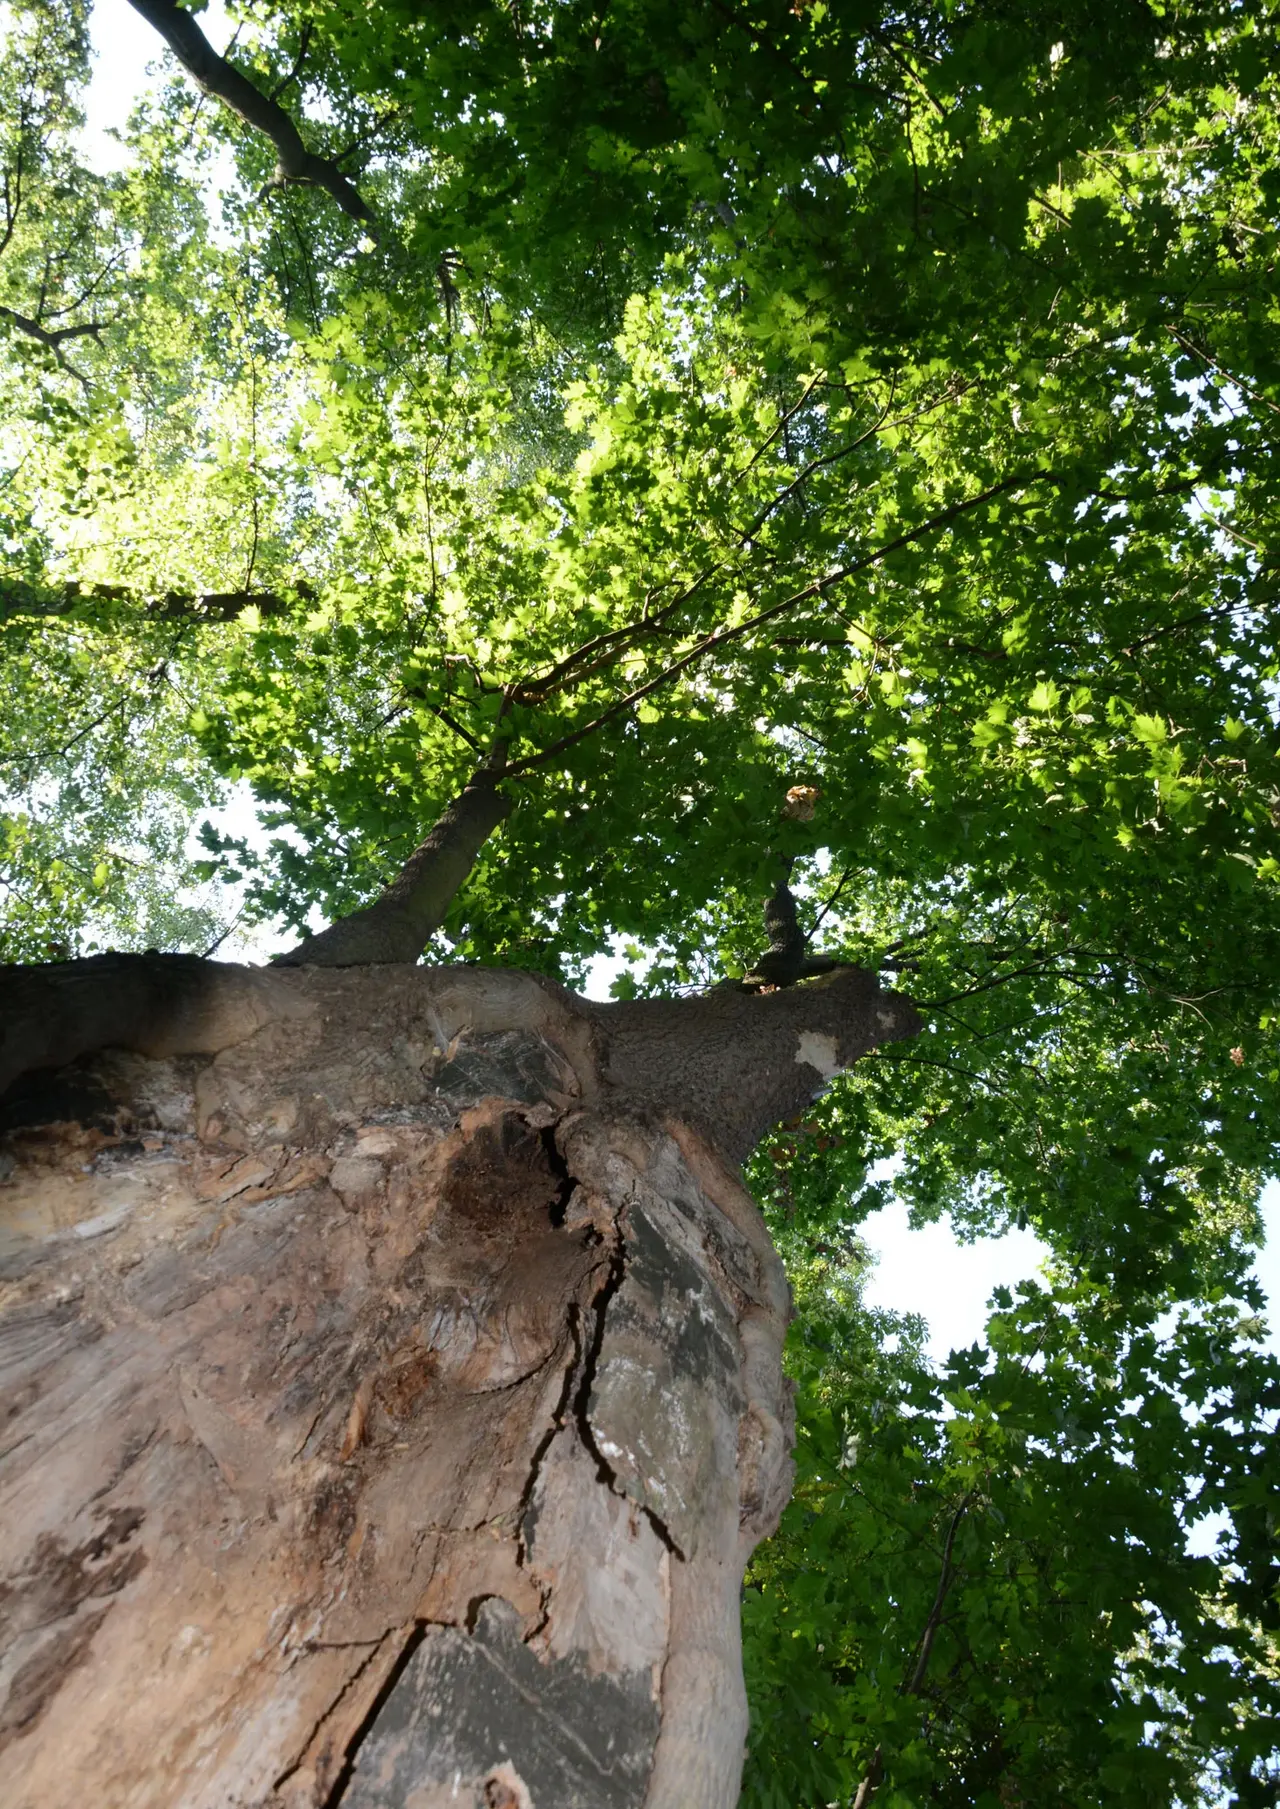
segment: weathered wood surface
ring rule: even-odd
[[[114,1050],[20,1078],[0,1103],[0,1792],[10,1809],[384,1806],[717,1809],[735,1802],[745,1728],[737,1600],[744,1559],[775,1522],[789,1490],[789,1407],[779,1361],[788,1308],[785,1281],[759,1214],[708,1129],[730,1087],[745,1095],[766,1043],[756,1116],[884,1038],[911,1032],[911,1010],[861,977],[811,1003],[737,999],[702,1018],[595,1006],[519,974],[422,969],[184,972],[187,1024],[157,1008],[152,961],[146,1011],[117,1018]],[[9,1054],[39,1015],[27,980],[10,995]],[[62,1060],[75,1031],[43,1021],[34,1044]],[[725,1146],[736,1153],[751,1127],[737,1097]],[[729,1014],[755,1009],[736,1043]]]

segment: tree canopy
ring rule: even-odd
[[[923,1035],[872,1057],[758,1153],[752,1172],[797,1279],[802,1481],[782,1534],[757,1560],[745,1609],[755,1734],[747,1801],[971,1804],[1276,1801],[1277,1365],[1262,1353],[1248,1258],[1280,1133],[1276,551],[1280,137],[1275,9],[1263,0],[1057,4],[667,3],[239,6],[226,56],[170,0],[132,0],[170,59],[132,118],[123,173],[94,175],[78,144],[90,57],[84,0],[10,0],[0,84],[3,569],[0,579],[0,931],[7,960],[52,960],[100,946],[206,948],[228,925],[210,885],[241,881],[248,913],[301,929],[373,897],[479,765],[498,758],[510,815],[483,846],[425,958],[511,964],[578,982],[592,956],[622,947],[621,994],[701,988],[750,969],[779,854],[791,857],[816,948],[894,974],[925,1015]],[[856,1226],[885,1196],[872,1168],[891,1155],[911,1207],[977,1234],[1029,1223],[1055,1252],[1052,1277],[998,1303],[985,1344],[931,1374],[912,1325],[888,1326],[859,1305]],[[232,783],[247,780],[275,837],[268,852],[187,828]],[[1184,1556],[1186,1533],[1209,1513],[1226,1516],[1216,1556]],[[783,811],[793,787],[818,793],[813,815]]]

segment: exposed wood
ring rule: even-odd
[[[139,1809],[361,1809],[526,1803],[553,1809],[732,1809],[745,1727],[737,1601],[745,1557],[775,1523],[790,1487],[790,1401],[779,1362],[789,1303],[780,1263],[732,1161],[754,1122],[821,1088],[821,1065],[914,1028],[911,1006],[849,973],[771,997],[725,994],[654,1010],[590,1004],[528,975],[470,969],[236,970],[155,957],[115,957],[7,977],[27,1013],[10,1046],[55,1053],[0,1099],[0,1747],[12,1809],[78,1809],[84,1800]],[[77,1044],[96,977],[119,1015],[87,1011],[101,1040],[132,1044],[56,1067]],[[756,1093],[728,1114],[723,1147],[710,1129],[731,1094]],[[42,990],[56,1024],[36,1035]],[[162,978],[179,979],[166,1012]]]

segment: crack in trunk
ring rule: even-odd
[[[590,1399],[603,1346],[609,1305],[626,1280],[626,1255],[624,1242],[619,1231],[604,1281],[591,1302],[593,1318],[591,1338],[582,1363],[581,1379],[573,1400],[573,1414],[579,1437],[597,1466],[597,1477],[614,1494],[642,1513],[663,1546],[675,1557],[683,1562],[686,1555],[660,1516],[646,1503],[637,1500],[621,1482],[617,1472],[601,1451],[589,1414]]]
[[[355,1768],[361,1746],[375,1725],[388,1699],[417,1651],[425,1639],[432,1622],[423,1618],[412,1623],[401,1648],[363,1717],[346,1744],[341,1765],[331,1785],[319,1803],[316,1809],[335,1809],[345,1794]],[[342,1693],[346,1694],[376,1654],[372,1654],[366,1664],[355,1673]],[[340,1695],[330,1709],[336,1708]]]

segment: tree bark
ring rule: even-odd
[[[374,230],[376,217],[355,187],[330,160],[309,152],[290,116],[213,49],[195,18],[172,0],[130,0],[130,4],[163,38],[174,54],[204,92],[222,101],[248,125],[266,135],[278,153],[277,181],[323,188],[350,217]]]
[[[477,969],[241,970],[172,957],[113,957],[2,975],[10,1085],[0,1107],[0,1722],[6,1801],[18,1809],[129,1805],[130,1809],[345,1808],[727,1809],[737,1800],[745,1725],[737,1602],[745,1558],[776,1522],[790,1487],[790,1403],[779,1360],[789,1309],[785,1276],[735,1164],[769,1123],[813,1097],[836,1069],[917,1027],[912,1007],[854,969],[778,994],[598,1006],[522,974]]]
[[[478,854],[491,833],[511,813],[513,802],[496,789],[502,766],[482,765],[410,856],[396,879],[368,906],[354,912],[307,939],[295,949],[277,958],[275,965],[345,966],[416,963],[431,936],[444,920],[450,902],[471,871]]]

